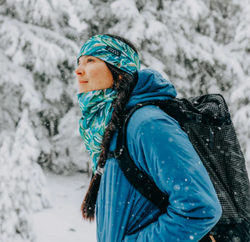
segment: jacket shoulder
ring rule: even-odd
[[[138,132],[135,132],[143,126],[156,125],[162,125],[165,123],[169,123],[167,124],[175,126],[179,129],[181,129],[179,125],[178,121],[173,118],[157,106],[153,105],[147,105],[135,111],[130,118],[129,123],[128,121],[127,131],[130,135],[128,136],[134,135]]]

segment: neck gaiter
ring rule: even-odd
[[[82,117],[79,121],[79,130],[88,152],[89,153],[93,163],[93,172],[95,173],[98,163],[99,158],[101,151],[101,144],[103,140],[106,129],[111,119],[113,110],[112,105],[113,101],[117,96],[117,91],[111,88],[102,90],[98,90],[77,94],[79,105],[82,113]]]

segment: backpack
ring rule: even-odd
[[[151,101],[140,103],[125,111],[123,122],[118,131],[117,146],[115,150],[108,153],[108,158],[112,157],[116,158],[123,173],[129,182],[145,197],[157,206],[161,212],[164,212],[169,203],[168,196],[159,189],[154,182],[149,179],[146,174],[138,169],[128,153],[126,142],[126,130],[129,119],[136,110],[147,105],[156,105],[169,115],[178,121],[183,131],[187,133],[188,137],[204,165],[210,177],[222,207],[222,217],[212,230],[200,241],[204,242],[209,241],[245,242],[250,241],[250,194],[249,181],[244,158],[230,115],[227,105],[222,95],[218,94],[208,94],[200,96],[180,99],[176,98],[165,101]]]

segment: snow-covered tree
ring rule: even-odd
[[[1,92],[0,99],[0,189],[0,240],[4,242],[15,241],[34,241],[34,236],[31,229],[30,212],[38,210],[48,207],[50,203],[49,197],[46,190],[47,188],[44,175],[40,167],[37,163],[39,152],[38,143],[31,125],[28,115],[28,107],[30,112],[40,106],[40,102],[37,93],[32,84],[33,80],[31,74],[24,68],[17,65],[9,60],[0,49],[0,63],[1,69],[0,88]]]
[[[34,241],[35,237],[32,231],[30,213],[38,211],[51,205],[47,190],[46,180],[43,171],[37,162],[42,164],[46,163],[48,168],[56,172],[65,172],[86,167],[85,149],[79,134],[72,144],[77,143],[78,151],[67,142],[74,133],[69,134],[68,130],[78,129],[77,119],[71,110],[77,103],[77,88],[74,77],[73,71],[75,67],[78,48],[74,41],[77,32],[70,26],[71,22],[69,13],[72,6],[69,1],[42,1],[38,0],[18,1],[7,0],[1,2],[0,11],[0,138],[0,242],[19,241]],[[58,143],[54,138],[58,133],[61,120],[66,113],[72,114],[72,119],[76,121],[63,128],[63,133],[60,137],[60,149],[56,149]],[[73,160],[77,154],[82,160]],[[65,156],[71,157],[65,160]],[[61,164],[57,164],[59,158]]]
[[[19,190],[19,178],[10,180],[5,174],[15,177],[16,169],[22,174],[26,170],[26,175],[20,175],[20,184],[26,184],[15,197],[13,190],[4,188],[5,199],[0,208],[3,220],[11,213],[13,228],[6,221],[5,236],[13,236],[14,231],[22,231],[24,238],[33,238],[32,232],[28,232],[29,228],[27,203],[31,210],[37,210],[50,205],[42,172],[36,163],[57,173],[67,174],[76,170],[88,170],[90,159],[78,131],[78,121],[81,114],[77,102],[77,89],[75,73],[77,55],[82,44],[92,35],[109,33],[122,36],[132,41],[138,49],[143,68],[147,67],[158,70],[162,75],[174,83],[178,92],[178,97],[185,97],[209,93],[220,93],[224,95],[234,118],[234,122],[248,162],[250,165],[250,118],[249,95],[250,89],[249,28],[250,4],[249,0],[174,0],[163,1],[159,0],[81,0],[2,0],[0,7],[0,148],[1,155],[0,184],[9,184]],[[20,213],[13,207],[11,198],[20,202]],[[20,229],[18,224],[23,220],[26,225]],[[28,192],[27,182],[33,185]],[[29,200],[21,196],[21,190]]]
[[[10,61],[18,66],[28,70],[33,79],[32,88],[37,91],[37,98],[40,102],[40,106],[32,114],[33,129],[36,137],[39,141],[39,147],[40,151],[39,162],[55,172],[65,172],[86,167],[86,155],[84,146],[82,143],[81,155],[83,159],[80,163],[75,162],[74,148],[72,152],[66,141],[63,147],[61,140],[60,149],[55,149],[58,145],[53,137],[59,134],[59,127],[60,121],[67,112],[77,104],[77,87],[74,74],[74,70],[76,66],[76,57],[79,50],[78,47],[74,41],[77,37],[77,31],[71,25],[75,24],[77,17],[74,13],[74,9],[71,3],[67,0],[63,1],[16,1],[6,0],[1,9],[0,47],[3,51],[3,55]],[[61,139],[63,138],[67,141],[69,137],[60,135]],[[77,119],[73,125],[78,126]],[[78,138],[79,146],[81,141],[79,136]],[[72,120],[76,117],[72,115]]]
[[[244,74],[240,80],[239,78],[238,83],[232,89],[231,101],[235,114],[234,118],[234,122],[238,132],[239,137],[246,159],[248,162],[248,168],[250,171],[250,0],[242,0],[238,2],[241,6],[242,11],[239,17],[240,21],[239,25],[237,26],[234,41],[230,44],[231,52],[234,53],[235,59],[239,62]]]
[[[1,169],[0,176],[0,225],[1,241],[5,242],[18,241],[34,241],[34,234],[32,233],[31,214],[33,211],[37,211],[50,206],[50,199],[47,190],[46,180],[41,168],[37,163],[37,161],[39,154],[38,142],[34,135],[33,131],[29,124],[28,115],[28,111],[26,108],[23,112],[15,133],[5,131],[1,132],[0,165]]]

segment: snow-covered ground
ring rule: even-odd
[[[43,210],[34,214],[34,228],[37,238],[37,242],[96,242],[96,227],[95,222],[91,223],[85,222],[81,216],[80,207],[88,186],[90,178],[88,178],[86,174],[77,173],[71,176],[67,176],[57,175],[45,172],[47,178],[48,188],[51,196],[52,208],[46,209]]]

